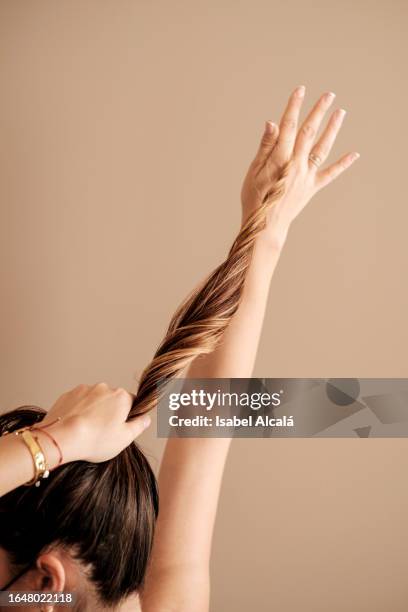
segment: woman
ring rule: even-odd
[[[135,398],[122,389],[110,389],[105,385],[81,386],[62,396],[47,414],[36,408],[22,408],[0,417],[0,433],[9,432],[0,439],[0,492],[0,577],[3,585],[21,591],[74,591],[77,595],[75,610],[138,610],[140,605],[144,612],[203,612],[209,609],[209,563],[212,534],[224,464],[230,443],[229,439],[168,439],[159,475],[160,513],[154,476],[141,450],[131,442],[147,425],[144,414],[156,405],[162,383],[181,375],[194,378],[251,377],[256,355],[270,282],[291,224],[315,193],[335,179],[360,156],[356,153],[346,154],[335,163],[323,168],[346,113],[341,108],[332,113],[319,138],[316,134],[335,96],[329,92],[321,95],[298,130],[299,116],[306,89],[301,85],[292,94],[278,126],[267,121],[260,146],[244,180],[242,191],[242,227],[226,259],[194,292],[174,315],[165,337],[142,376]],[[33,477],[33,464],[21,428],[35,425],[31,434],[42,448],[52,474],[40,480],[40,486],[21,486]],[[50,603],[36,609],[53,610],[55,606]],[[20,429],[18,436],[9,433]]]

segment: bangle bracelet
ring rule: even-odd
[[[42,427],[32,427],[31,426],[30,431],[37,431],[41,432],[48,437],[56,448],[59,454],[59,460],[57,465],[53,468],[51,469],[55,469],[61,465],[63,461],[63,457],[61,449],[59,445],[55,439],[49,432],[45,431],[45,427],[41,428]],[[38,438],[36,435],[35,438],[38,444]]]
[[[24,428],[14,432],[16,436],[20,436],[27,447],[32,457],[35,473],[33,479],[26,483],[26,487],[34,484],[37,488],[40,484],[40,479],[49,477],[49,471],[43,451],[38,441],[32,435],[28,429]]]

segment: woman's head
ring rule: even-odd
[[[29,584],[32,590],[68,590],[75,585],[82,602],[80,609],[86,609],[86,600],[92,599],[94,608],[112,608],[128,595],[137,591],[143,582],[152,545],[155,521],[158,511],[158,498],[156,480],[147,460],[136,444],[132,444],[114,458],[102,463],[91,463],[80,461],[69,463],[52,472],[49,478],[41,481],[40,487],[21,487],[0,498],[0,587],[26,569],[25,580],[29,577],[38,584]],[[38,408],[24,407],[0,416],[0,434],[36,423],[43,419],[45,412]]]

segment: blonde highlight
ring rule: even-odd
[[[227,257],[205,280],[199,288],[180,305],[171,320],[164,338],[151,361],[142,373],[129,416],[131,418],[152,410],[160,399],[163,387],[173,379],[177,377],[199,356],[213,352],[238,308],[240,303],[256,239],[266,225],[268,211],[283,194],[285,182],[289,170],[290,160],[283,167],[273,187],[265,196],[260,207],[252,213],[242,227],[231,247]]]

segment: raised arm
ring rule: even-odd
[[[248,221],[273,197],[273,205],[268,210],[266,228],[257,234],[252,246],[250,260],[245,272],[245,280],[238,307],[214,350],[208,354],[200,355],[190,364],[186,376],[194,378],[215,378],[250,377],[254,366],[267,300],[270,283],[291,223],[315,193],[330,182],[351,164],[359,154],[348,154],[331,166],[324,169],[318,167],[328,156],[344,116],[344,111],[338,110],[333,113],[320,139],[314,144],[316,134],[324,115],[335,97],[331,94],[322,94],[298,131],[297,126],[305,88],[297,88],[291,96],[279,126],[267,122],[258,152],[249,169],[242,188],[243,216],[241,234],[245,231]],[[223,471],[230,443],[229,439],[182,439],[170,438],[167,443],[159,476],[160,510],[151,565],[142,599],[144,612],[206,612],[209,608],[209,564],[213,529]],[[229,291],[228,282],[234,281],[226,278],[225,291]],[[199,290],[206,300],[208,291]],[[233,270],[237,269],[239,262],[234,262]],[[227,275],[231,269],[225,266]]]

